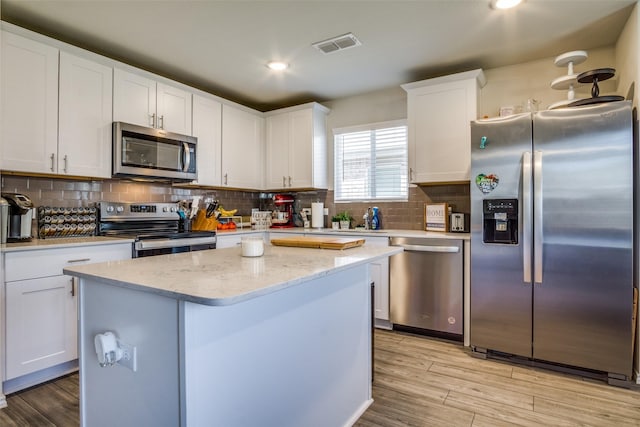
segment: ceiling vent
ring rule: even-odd
[[[312,46],[321,51],[325,54],[327,54],[354,47],[361,45],[361,42],[351,33],[346,34],[312,44]]]

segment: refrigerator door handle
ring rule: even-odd
[[[522,224],[523,236],[522,240],[523,272],[523,282],[530,284],[532,281],[531,271],[532,253],[532,202],[532,193],[531,180],[532,176],[531,163],[531,152],[523,152],[522,163]]]
[[[533,238],[534,248],[534,282],[540,284],[543,282],[543,215],[542,196],[543,192],[542,185],[542,151],[534,151],[533,156],[534,197],[533,200],[533,228],[534,234]]]

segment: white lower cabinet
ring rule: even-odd
[[[77,280],[63,274],[62,269],[67,266],[131,258],[131,243],[123,243],[20,251],[4,253],[5,276],[4,301],[5,328],[4,345],[5,374],[3,379],[5,392],[12,392],[55,377],[66,372],[49,372],[43,376],[36,373],[77,359]],[[29,374],[34,374],[34,379],[28,379]],[[7,384],[12,381],[16,384]]]
[[[6,288],[7,307],[6,312],[6,379],[11,379],[72,360],[77,359],[77,341],[75,284],[70,276],[54,276],[7,283]]]
[[[389,315],[389,257],[369,263],[370,280],[374,283],[374,308],[375,326],[381,328],[388,329],[392,328]],[[377,245],[388,246],[389,241],[387,237],[366,237],[366,245]]]

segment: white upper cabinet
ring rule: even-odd
[[[156,107],[157,111],[157,127],[172,132],[188,135],[192,135],[192,96],[190,92],[162,83],[157,83]]]
[[[311,103],[267,113],[266,124],[266,187],[273,190],[282,189],[301,189],[312,188],[327,189],[327,147],[325,126],[328,109],[318,103]]]
[[[112,68],[67,53],[60,52],[60,63],[59,125],[57,173],[82,176],[111,177],[112,115]]]
[[[198,180],[193,184],[213,186],[221,186],[221,158],[222,118],[222,107],[221,103],[213,99],[197,95],[193,95],[193,136],[197,137],[197,166]]]
[[[470,122],[477,119],[480,89],[486,82],[482,69],[401,85],[407,91],[408,105],[409,175],[411,183],[422,184],[469,181],[470,167]]]
[[[115,68],[114,72],[113,107],[114,120],[149,127],[161,129],[171,132],[187,135],[192,135],[192,95],[188,91],[159,82],[151,78]]]
[[[263,147],[264,119],[258,112],[252,113],[239,108],[224,104],[222,110],[222,186],[226,187],[244,189],[261,189],[263,182]]]
[[[58,49],[3,31],[2,36],[1,65],[1,108],[2,120],[1,135],[2,153],[0,167],[5,170],[44,173],[55,173],[57,169],[56,165],[58,126]]]

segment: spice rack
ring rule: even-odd
[[[38,237],[42,239],[66,237],[84,237],[96,235],[96,207],[39,207],[37,211],[38,225]]]

